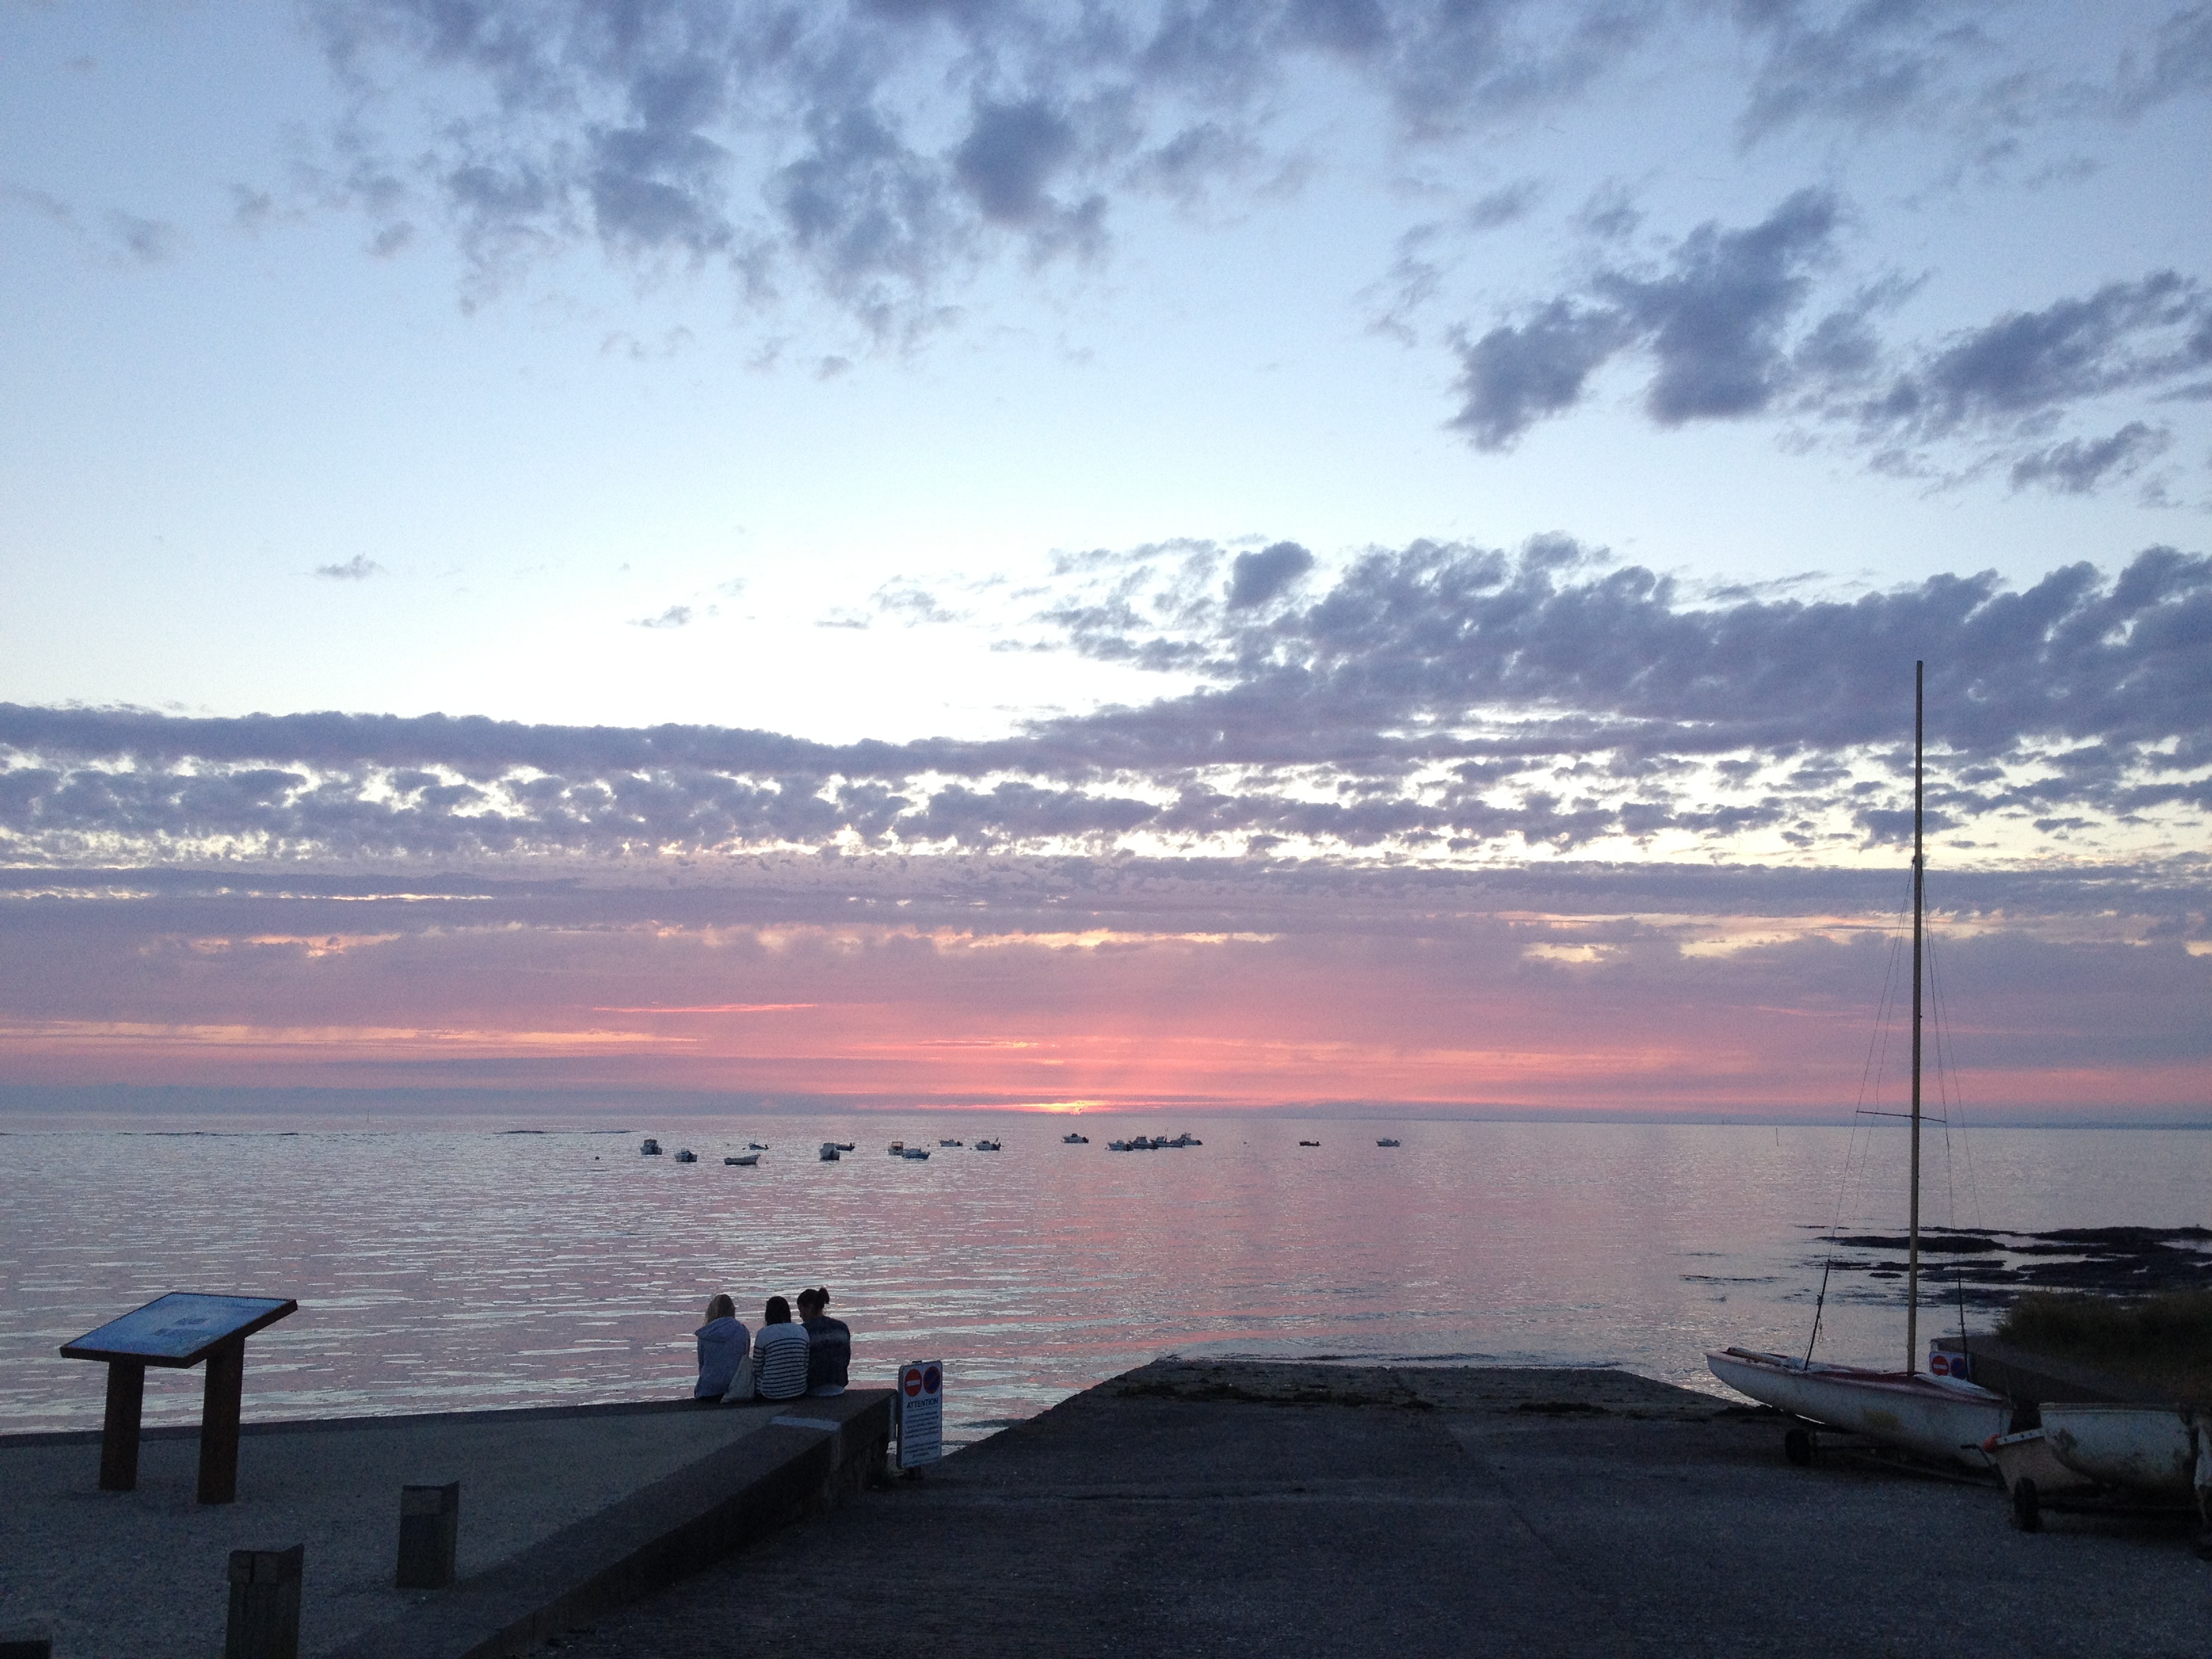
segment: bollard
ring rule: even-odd
[[[396,1585],[402,1589],[438,1589],[451,1585],[455,1578],[459,1482],[440,1486],[414,1485],[403,1486]]]
[[[281,1551],[234,1550],[228,1557],[229,1603],[223,1659],[298,1659],[301,1590],[304,1545],[296,1545]]]
[[[31,1629],[0,1630],[0,1659],[52,1659],[52,1645],[51,1636],[41,1630]]]

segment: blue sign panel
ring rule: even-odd
[[[249,1334],[296,1310],[297,1303],[289,1299],[177,1292],[167,1294],[64,1346],[60,1353],[69,1358],[136,1359],[155,1365],[190,1366],[225,1341]]]

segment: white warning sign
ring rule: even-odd
[[[898,1417],[898,1468],[907,1470],[942,1458],[942,1412],[943,1362],[933,1360],[909,1362],[901,1366],[897,1377],[896,1404]]]

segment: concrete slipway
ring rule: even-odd
[[[2191,1556],[2188,1524],[2056,1518],[2038,1535],[2013,1531],[1998,1490],[1832,1462],[1791,1468],[1773,1415],[1614,1371],[1161,1363],[1109,1382],[962,1452],[927,1475],[782,1531],[678,1586],[560,1638],[560,1659],[967,1659],[977,1655],[1194,1659],[1545,1659],[1545,1656],[2064,1656],[2066,1659],[2203,1659],[2212,1651],[2212,1568]]]

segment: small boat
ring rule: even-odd
[[[748,1151],[759,1152],[769,1150],[767,1144],[752,1141],[748,1141]]]
[[[977,1151],[996,1152],[1002,1150],[1002,1143],[995,1139],[980,1139],[975,1142],[973,1149]]]
[[[1942,1371],[1918,1370],[1921,1236],[1920,1150],[1923,1125],[1923,980],[1925,875],[1923,665],[1916,664],[1915,692],[1911,980],[1911,1170],[1904,1370],[1889,1371],[1732,1347],[1707,1355],[1708,1368],[1718,1380],[1740,1393],[1806,1421],[1785,1432],[1784,1452],[1794,1463],[1811,1461],[1813,1432],[1823,1428],[1856,1434],[1937,1461],[1987,1471],[1996,1461],[1989,1445],[2011,1430],[2012,1401],[1952,1374],[1947,1360]]]
[[[929,1150],[919,1147],[907,1147],[900,1154],[905,1160],[918,1161],[927,1160],[931,1155]]]
[[[856,1151],[856,1143],[840,1142],[833,1144],[840,1152]]]
[[[1300,1139],[1297,1144],[1302,1147],[1318,1147],[1322,1144],[1316,1139]]]
[[[693,1164],[698,1161],[697,1154],[689,1147],[680,1149],[674,1154],[674,1162],[681,1164]]]
[[[2161,1406],[2051,1402],[2040,1407],[2041,1425],[2046,1441],[2060,1462],[2099,1485],[2170,1497],[2187,1496],[2199,1484],[2212,1486],[2212,1444],[2199,1447],[2189,1415],[2179,1408]]]
[[[648,1137],[642,1141],[640,1150],[641,1155],[651,1157],[662,1155],[663,1150],[657,1139]]]
[[[905,1150],[905,1143],[902,1140],[895,1140],[889,1144],[888,1151],[890,1155],[895,1157],[902,1156]]]
[[[1708,1368],[1717,1379],[1746,1395],[1802,1419],[1909,1450],[1936,1462],[1986,1471],[1993,1462],[1984,1443],[2008,1431],[2014,1407],[2007,1398],[1963,1380],[1918,1371],[1886,1372],[1735,1348],[1707,1355]]]
[[[842,1150],[836,1142],[825,1142],[821,1144],[818,1152],[820,1161],[833,1162],[841,1160]]]
[[[1131,1143],[1125,1139],[1116,1139],[1108,1142],[1108,1150],[1114,1152],[1127,1152],[1133,1149]]]
[[[1203,1141],[1186,1133],[1170,1140],[1156,1141],[1156,1145],[1167,1148],[1180,1149],[1203,1146]]]
[[[1088,1137],[1074,1133],[1071,1133],[1062,1136],[1062,1145],[1079,1145],[1089,1144]]]
[[[963,1146],[964,1143],[961,1140],[955,1139],[940,1139],[938,1144],[940,1148],[955,1148]]]
[[[1396,1138],[1378,1138],[1376,1143],[1379,1148],[1400,1148],[1403,1143]]]
[[[752,1167],[758,1164],[760,1155],[757,1152],[751,1152],[743,1155],[726,1156],[723,1162],[726,1166]]]

